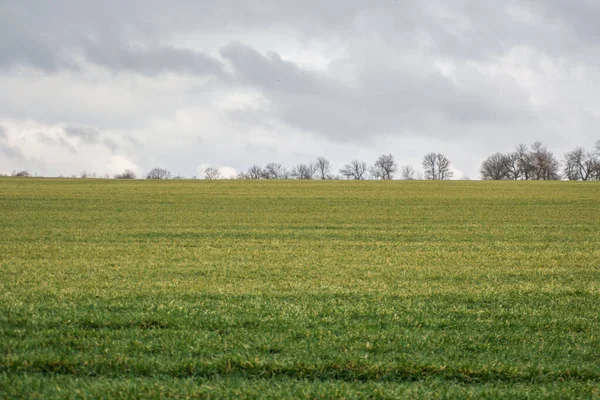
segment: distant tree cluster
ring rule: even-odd
[[[13,171],[11,175],[11,176],[16,177],[31,177],[32,175],[28,172],[24,170],[20,171]]]
[[[514,152],[507,153],[496,153],[491,155],[481,164],[480,171],[481,179],[488,180],[558,180],[563,178],[570,180],[600,180],[600,139],[596,144],[594,149],[589,151],[579,147],[564,154],[561,161],[539,141],[529,146],[522,144],[518,145]]]
[[[170,171],[166,169],[162,168],[153,168],[153,169],[149,171],[146,175],[146,179],[151,180],[163,180],[170,179],[172,175]]]
[[[565,178],[569,180],[577,180],[586,181],[591,180],[600,181],[600,140],[598,140],[595,145],[594,149],[589,151],[579,147],[563,155],[563,173]]]
[[[315,162],[309,163],[301,163],[294,166],[289,171],[279,163],[270,163],[262,167],[258,165],[253,165],[246,171],[239,173],[237,179],[286,179],[309,180],[317,179],[322,180],[344,179],[349,180],[363,180],[367,179],[382,180],[390,180],[394,179],[398,170],[398,166],[392,154],[384,154],[377,159],[372,166],[369,167],[366,162],[356,159],[340,168],[337,175],[333,173],[331,161],[323,157],[319,157]],[[401,178],[409,180],[416,179],[417,175],[412,166],[407,166],[402,168]]]
[[[129,169],[126,169],[124,172],[117,174],[114,175],[114,178],[117,179],[136,179],[137,177],[136,173],[133,171]]]

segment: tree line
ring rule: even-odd
[[[271,162],[263,166],[255,164],[237,175],[234,179],[255,180],[276,180],[286,179],[309,180],[317,179],[324,180],[392,180],[396,179],[409,180],[445,180],[452,179],[454,175],[451,162],[444,154],[432,152],[425,155],[421,163],[422,171],[417,170],[411,165],[399,166],[392,154],[383,154],[370,165],[356,158],[335,171],[328,158],[319,157],[313,162],[298,164],[289,169],[279,163]],[[513,152],[491,154],[482,163],[480,169],[480,178],[484,180],[557,180],[561,179],[586,181],[593,180],[600,181],[600,139],[591,151],[578,147],[566,153],[559,159],[541,142],[536,142],[529,146],[520,143]],[[140,177],[132,170],[128,169],[112,176],[106,174],[101,178],[162,180],[171,179],[186,179],[181,176],[173,175],[168,169],[156,167]],[[214,180],[224,178],[220,170],[213,167],[208,167],[203,170],[205,180]],[[70,176],[74,178],[93,178],[97,176],[84,171],[77,175]],[[32,176],[28,171],[14,171],[11,176],[22,177]]]
[[[507,153],[495,153],[489,156],[482,164],[480,168],[481,179],[488,180],[555,180],[564,179],[574,181],[600,180],[600,140],[598,140],[593,149],[589,150],[579,147],[567,152],[559,160],[542,142],[536,142],[529,146],[522,144],[518,145],[514,151]]]

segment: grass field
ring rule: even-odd
[[[0,398],[166,397],[311,398],[435,398],[444,397],[539,398],[600,397],[600,184],[555,182],[381,182],[122,181],[0,178]]]

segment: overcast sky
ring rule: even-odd
[[[287,166],[325,156],[337,167],[355,158],[372,163],[381,153],[393,153],[400,165],[419,165],[425,152],[442,152],[452,161],[457,176],[478,177],[479,164],[490,152],[511,150],[516,144],[543,140],[556,155],[577,146],[591,147],[600,134],[600,2],[596,0],[327,0],[170,0],[0,0],[0,174],[21,168],[43,175],[70,175],[85,170],[99,174],[116,173],[128,167],[142,173],[157,165],[190,177],[209,165],[234,173],[256,163],[279,162]]]

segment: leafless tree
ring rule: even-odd
[[[238,173],[237,179],[242,179],[257,180],[262,178],[263,176],[263,172],[261,167],[255,164],[256,165],[251,166],[246,172],[242,172]]]
[[[517,152],[513,152],[511,153],[505,154],[506,166],[507,174],[506,179],[513,180],[519,180],[524,175],[520,167],[519,160],[519,156]]]
[[[438,180],[437,167],[437,153],[429,153],[424,156],[422,163],[422,165],[425,175],[426,179],[431,180]]]
[[[149,171],[146,175],[146,179],[151,180],[163,180],[170,179],[171,177],[171,173],[169,170],[162,168],[153,168],[153,169]]]
[[[580,179],[580,176],[576,161],[574,160],[570,152],[565,154],[563,157],[563,176],[567,179],[571,181],[576,181]]]
[[[388,180],[392,180],[397,169],[398,168],[393,155],[391,154],[384,154],[379,157],[371,168],[370,170],[371,174],[375,179]]]
[[[316,164],[311,163],[307,164],[301,163],[303,164],[299,164],[292,168],[290,175],[296,179],[304,180],[308,180],[313,179],[317,172],[317,168]]]
[[[346,164],[341,170],[340,168],[340,174],[347,179],[362,180],[366,179],[367,170],[367,166],[366,162],[362,162],[358,160],[353,160],[350,164]]]
[[[21,171],[13,171],[11,175],[14,177],[31,177],[31,174],[27,171],[23,170]]]
[[[593,153],[596,161],[594,165],[593,170],[591,177],[592,180],[600,181],[600,140],[597,140],[595,144],[594,151]]]
[[[115,178],[122,179],[136,179],[137,177],[134,171],[130,170],[131,169],[127,169],[120,175],[115,175]]]
[[[509,165],[510,163],[509,158],[506,154],[496,153],[491,155],[485,160],[483,162],[480,168],[481,179],[486,180],[500,180],[509,179],[510,171]]]
[[[438,154],[438,175],[440,180],[444,180],[453,178],[453,173],[450,168],[451,163],[450,160],[443,155],[439,153]]]
[[[517,161],[516,161],[518,168],[520,179],[528,180],[533,179],[533,176],[535,168],[533,162],[531,154],[528,147],[524,144],[519,144],[516,149],[515,154]]]
[[[583,148],[579,147],[567,153],[563,156],[563,173],[566,178],[570,180],[581,180],[585,181],[593,179],[595,169],[598,162],[598,158],[593,151],[585,151]]]
[[[401,178],[404,180],[415,180],[416,178],[416,173],[414,169],[411,165],[407,165],[402,167],[401,172]]]
[[[560,163],[554,156],[542,143],[538,141],[531,146],[530,158],[532,167],[532,179],[539,180],[555,180],[560,179],[559,169],[560,171]]]
[[[117,174],[114,175],[114,178],[117,179],[136,179],[137,177],[135,173],[135,172],[130,169],[126,169],[124,172]]]
[[[315,163],[315,165],[317,172],[318,178],[323,180],[332,178],[331,171],[331,164],[329,160],[323,157],[319,157]]]
[[[269,163],[262,169],[262,177],[265,179],[289,179],[289,173],[281,164],[277,163]]]
[[[422,164],[424,170],[425,178],[429,180],[444,180],[452,178],[453,174],[450,168],[451,162],[443,154],[439,153],[430,153],[425,155],[423,159]]]
[[[216,180],[221,178],[221,173],[218,168],[211,167],[207,167],[204,171],[204,176],[206,180]]]

